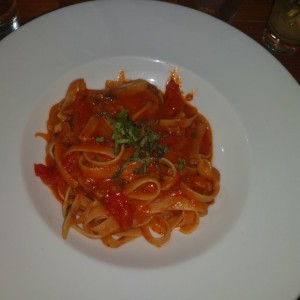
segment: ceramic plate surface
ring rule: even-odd
[[[196,299],[296,299],[300,294],[300,244],[299,157],[300,107],[299,86],[287,71],[265,50],[233,27],[197,11],[157,1],[114,0],[89,2],[64,8],[36,19],[0,42],[0,125],[1,149],[0,194],[1,198],[0,221],[0,299]],[[51,106],[63,98],[69,83],[76,78],[84,78],[89,88],[102,88],[106,79],[115,79],[121,69],[129,79],[143,78],[163,89],[170,73],[175,67],[179,69],[184,92],[194,91],[196,95],[194,103],[212,124],[214,138],[214,165],[221,171],[221,193],[196,232],[187,236],[174,232],[169,244],[159,250],[139,239],[119,249],[106,249],[101,242],[87,239],[72,231],[66,241],[61,238],[62,215],[60,206],[47,188],[34,175],[33,164],[44,161],[44,141],[33,136],[38,131],[45,131],[46,119]]]

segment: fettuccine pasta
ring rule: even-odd
[[[47,141],[45,163],[34,165],[35,173],[52,191],[61,204],[63,217],[62,235],[65,240],[71,227],[90,239],[100,239],[106,246],[115,248],[142,236],[151,244],[160,247],[169,241],[174,229],[186,234],[195,230],[198,226],[200,218],[207,214],[209,206],[214,203],[220,187],[220,173],[212,165],[213,148],[211,127],[207,119],[190,103],[193,97],[191,93],[184,95],[181,89],[180,79],[176,71],[172,72],[163,92],[154,85],[142,79],[128,80],[121,70],[117,80],[107,80],[103,89],[96,90],[88,89],[83,79],[78,79],[71,83],[63,100],[53,106],[50,111],[47,123],[47,133],[36,133]]]

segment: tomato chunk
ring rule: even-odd
[[[34,171],[36,176],[40,177],[43,182],[47,185],[50,186],[55,184],[56,183],[57,183],[59,173],[58,172],[55,166],[47,166],[43,164],[34,164]]]
[[[184,102],[182,94],[180,87],[172,77],[169,82],[167,84],[165,93],[164,98],[164,103],[162,107],[163,118],[172,118],[176,116],[182,110],[184,106]]]
[[[133,217],[132,210],[130,206],[126,197],[121,193],[115,193],[111,191],[105,195],[106,206],[109,211],[119,224],[122,230],[126,231],[127,230],[132,226],[133,221]]]

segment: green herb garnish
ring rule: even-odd
[[[185,159],[181,158],[179,158],[176,168],[178,168],[176,169],[180,171],[184,169],[186,165],[186,163]]]
[[[118,114],[114,124],[114,130],[112,135],[112,139],[113,139],[115,143],[114,151],[116,154],[119,150],[119,146],[123,144],[123,145],[128,146],[135,146],[139,138],[139,128],[134,122],[128,118],[127,111],[125,110],[123,111],[122,111]]]
[[[153,130],[153,125],[150,121],[145,121],[138,123],[133,122],[128,116],[127,110],[123,110],[118,114],[116,119],[112,121],[114,128],[112,136],[114,143],[114,150],[115,154],[119,152],[120,145],[124,145],[126,147],[134,147],[135,151],[132,156],[122,165],[114,176],[115,177],[119,176],[123,170],[126,165],[130,162],[139,162],[143,165],[134,171],[135,174],[141,174],[146,173],[152,158],[155,163],[168,152],[168,147],[160,143],[160,134]]]
[[[97,137],[96,136],[95,141],[100,143],[104,142],[104,137]]]

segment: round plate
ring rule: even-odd
[[[0,123],[1,151],[0,194],[1,198],[0,221],[0,299],[7,299],[140,299],[253,299],[296,299],[300,292],[300,238],[298,232],[300,225],[299,176],[300,118],[299,86],[286,70],[267,52],[253,41],[227,24],[194,10],[157,1],[111,0],[89,2],[65,8],[36,19],[1,41],[0,54],[0,84]],[[196,91],[196,97],[193,102],[212,124],[214,138],[214,163],[221,173],[221,192],[196,232],[187,236],[174,232],[169,244],[158,250],[140,239],[118,249],[106,249],[101,242],[87,239],[72,231],[66,242],[61,237],[62,214],[60,206],[47,188],[34,176],[33,164],[44,161],[44,140],[33,137],[36,131],[44,131],[49,108],[63,97],[70,82],[79,77],[85,78],[89,88],[101,88],[105,80],[116,78],[119,70],[124,69],[128,78],[145,78],[163,89],[171,70],[176,67],[180,70],[184,92]]]
[[[26,183],[29,196],[40,214],[56,235],[61,229],[63,221],[61,211],[61,207],[54,199],[53,195],[48,189],[33,173],[33,165],[38,162],[43,162],[45,154],[45,143],[43,139],[34,139],[35,132],[46,132],[45,123],[51,106],[63,98],[70,82],[77,78],[85,78],[88,88],[99,89],[103,87],[106,79],[116,79],[119,69],[126,70],[126,77],[131,79],[142,78],[151,82],[163,90],[169,76],[175,68],[180,72],[183,90],[199,94],[193,102],[198,107],[199,111],[207,117],[211,123],[214,134],[214,164],[220,171],[222,175],[222,188],[215,205],[210,208],[209,216],[201,219],[201,229],[188,238],[176,232],[169,246],[159,250],[150,246],[143,241],[134,242],[116,251],[106,248],[97,241],[84,238],[72,233],[67,242],[82,252],[100,260],[119,265],[142,268],[176,264],[202,254],[224,236],[233,225],[239,215],[248,195],[251,174],[250,151],[246,134],[242,124],[233,108],[224,97],[200,77],[178,66],[156,60],[137,57],[115,57],[97,60],[74,69],[51,85],[42,96],[38,104],[31,113],[23,134],[22,157],[22,164],[23,177]],[[241,178],[240,173],[245,174]],[[52,202],[56,202],[55,208]],[[193,91],[192,87],[197,87]]]

